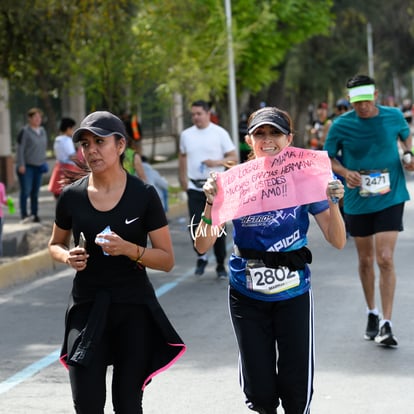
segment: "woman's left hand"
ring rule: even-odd
[[[124,255],[125,241],[120,236],[113,232],[105,234],[98,234],[95,239],[96,244],[102,247],[103,251],[109,255],[114,256]]]
[[[328,198],[331,202],[336,203],[341,199],[343,198],[344,194],[344,187],[341,181],[339,180],[334,180],[329,182],[327,188],[326,193]]]

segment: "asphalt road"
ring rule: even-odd
[[[315,391],[311,412],[318,414],[410,414],[414,412],[414,314],[413,310],[414,286],[412,259],[414,252],[414,202],[406,204],[405,219],[406,230],[399,237],[395,257],[398,281],[394,308],[393,325],[401,346],[397,349],[385,349],[362,339],[366,321],[365,306],[357,273],[356,252],[351,238],[342,252],[331,248],[321,237],[319,230],[312,223],[309,244],[314,256],[312,267],[316,326],[316,362]],[[149,414],[239,414],[251,412],[244,407],[243,396],[238,386],[237,365],[237,351],[227,309],[227,282],[215,279],[214,262],[210,261],[206,274],[200,278],[193,276],[195,260],[186,228],[186,218],[178,218],[170,222],[177,264],[169,275],[151,271],[150,276],[164,309],[188,346],[188,352],[172,368],[156,377],[146,390],[144,397],[144,413]],[[42,414],[46,412],[68,414],[73,412],[69,384],[66,371],[56,360],[62,337],[64,313],[73,274],[68,268],[27,283],[0,291],[0,412],[15,414]],[[106,413],[112,412],[109,387]],[[409,177],[410,191],[414,198],[414,179]]]

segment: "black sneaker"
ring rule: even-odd
[[[369,312],[368,316],[368,320],[366,330],[364,335],[364,339],[369,340],[374,340],[377,335],[379,331],[379,316]]]
[[[227,279],[227,272],[223,264],[218,264],[216,268],[217,276],[218,279]]]
[[[197,261],[196,265],[195,274],[196,275],[200,276],[204,274],[204,271],[206,266],[208,262],[207,260],[199,258]]]
[[[393,335],[391,327],[389,323],[390,322],[385,322],[381,328],[378,334],[375,338],[375,342],[380,345],[392,347],[394,347],[398,346],[397,338]]]

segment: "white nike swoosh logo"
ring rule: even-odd
[[[137,217],[130,220],[126,219],[125,220],[125,224],[127,224],[127,225],[139,219],[139,217]]]

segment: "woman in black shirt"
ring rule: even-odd
[[[106,392],[106,373],[108,365],[113,364],[112,395],[114,411],[120,414],[142,413],[142,392],[155,373],[164,370],[185,352],[185,345],[170,323],[159,304],[147,275],[146,267],[169,272],[174,264],[174,255],[167,220],[160,200],[154,188],[127,173],[122,166],[123,156],[126,146],[126,134],[122,121],[111,113],[100,110],[87,116],[73,135],[74,142],[80,142],[83,154],[90,171],[86,176],[65,187],[57,202],[55,221],[49,247],[50,253],[55,260],[66,263],[76,270],[66,317],[66,327],[61,360],[68,368],[76,413],[103,414]],[[86,239],[84,247],[78,244],[82,233]],[[69,248],[72,235],[77,247]],[[151,248],[147,247],[147,238],[151,240]]]

